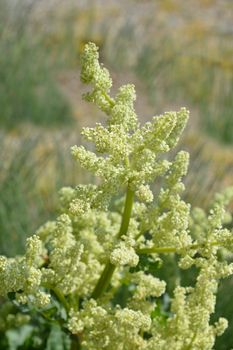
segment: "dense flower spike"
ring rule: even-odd
[[[207,215],[201,208],[193,208],[180,198],[184,188],[182,179],[187,173],[189,158],[188,152],[179,151],[172,162],[165,159],[165,154],[175,147],[186,124],[189,113],[184,107],[178,112],[166,112],[141,126],[134,111],[135,91],[134,86],[129,84],[120,87],[114,99],[110,94],[112,83],[108,70],[99,63],[98,49],[92,42],[85,46],[81,61],[81,78],[83,82],[92,86],[92,90],[84,95],[85,100],[94,103],[107,114],[106,125],[97,124],[92,128],[82,128],[83,139],[94,144],[95,152],[82,146],[73,146],[71,152],[80,165],[98,178],[97,184],[80,185],[75,188],[66,187],[60,190],[61,215],[57,219],[42,226],[26,243],[25,256],[13,258],[0,257],[0,296],[13,296],[15,302],[29,305],[41,312],[59,302],[62,310],[56,317],[66,332],[73,334],[71,348],[94,350],[106,349],[127,350],[213,350],[216,336],[223,334],[228,322],[222,318],[210,325],[210,316],[214,312],[218,280],[233,274],[233,264],[223,260],[224,253],[233,251],[233,234],[223,226],[232,219],[225,211],[225,207],[233,197],[233,187],[216,196]],[[166,283],[156,277],[155,268],[160,260],[159,254],[176,254],[180,269],[187,269],[193,266],[199,271],[195,285],[191,287],[176,286],[170,308],[166,316],[158,313],[158,299],[166,292]],[[28,315],[15,314],[4,320],[4,326],[13,321],[19,325],[29,321]],[[159,177],[163,177],[162,188],[155,193],[152,183]],[[125,198],[119,200],[119,194],[125,193]],[[217,252],[222,249],[221,261]],[[147,261],[143,266],[142,262],[146,255]]]

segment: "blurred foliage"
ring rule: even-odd
[[[233,309],[232,296],[233,278],[228,278],[221,283],[220,284],[217,299],[216,309],[215,320],[220,317],[224,317],[228,320],[229,324],[229,326],[222,336],[216,341],[216,347],[215,345],[216,350],[227,350],[231,348],[233,343],[232,335],[233,333]]]
[[[161,38],[161,41],[157,43],[156,47],[146,46],[139,56],[135,68],[138,75],[146,84],[151,103],[158,106],[161,104],[161,99],[167,99],[167,103],[174,104],[180,102],[189,104],[190,108],[197,108],[200,123],[207,133],[217,139],[225,143],[233,143],[233,125],[232,120],[233,100],[232,96],[233,86],[233,63],[212,59],[212,53],[203,48],[203,54],[199,55],[191,52],[195,51],[195,47],[187,48],[182,46],[177,48],[174,44],[177,41]]]
[[[6,148],[2,139],[1,144],[2,154],[1,159],[0,204],[0,253],[5,255],[12,256],[23,252],[26,237],[32,234],[38,226],[43,223],[43,219],[48,218],[53,214],[45,209],[40,193],[36,192],[35,184],[47,162],[47,157],[40,159],[36,159],[32,157],[32,153],[36,145],[36,141],[24,141],[19,144],[13,155],[7,155],[8,159],[6,161]]]
[[[57,58],[57,68],[52,59],[52,54],[43,44],[44,39],[40,31],[33,30],[30,20],[30,14],[34,4],[23,2],[17,3],[12,9],[12,3],[5,0],[0,0],[0,49],[1,53],[0,62],[0,103],[1,107],[0,118],[0,124],[9,127],[15,127],[22,122],[32,122],[41,125],[48,126],[57,124],[67,122],[72,120],[70,107],[68,103],[58,87],[55,74],[59,66]]]
[[[70,338],[63,328],[61,323],[65,321],[65,314],[63,309],[60,305],[55,296],[53,296],[50,305],[39,312],[34,309],[33,306],[24,306],[20,305],[15,301],[0,300],[0,350],[66,350],[70,349]],[[62,322],[58,322],[58,318],[63,321]]]
[[[200,2],[200,6],[192,1],[186,4],[178,0],[164,1],[147,1],[144,5],[144,14],[140,16],[134,8],[134,16],[125,15],[124,19],[120,18],[116,24],[117,30],[110,29],[107,42],[106,53],[110,63],[117,69],[133,70],[144,84],[150,103],[155,108],[157,113],[161,113],[164,109],[179,105],[188,105],[191,111],[194,111],[199,122],[199,128],[222,143],[228,144],[233,143],[233,125],[232,121],[233,99],[233,85],[232,34],[228,18],[228,11],[233,10],[232,5],[227,6],[227,1],[223,2],[222,6],[216,2]],[[213,20],[217,16],[218,12],[222,14],[217,23],[213,24]],[[143,5],[138,4],[138,12]]]
[[[204,134],[196,132],[187,132],[183,137],[179,146],[180,149],[184,149],[189,152],[190,156],[189,170],[184,180],[184,182],[186,189],[183,198],[194,206],[198,206],[207,209],[215,193],[220,191],[233,184],[233,158],[232,147],[219,147],[218,143],[207,137]]]
[[[58,213],[59,208],[58,197],[58,191],[62,186],[75,185],[83,180],[82,172],[69,156],[69,147],[66,142],[68,139],[66,132],[63,132],[62,137],[39,135],[32,137],[27,137],[22,139],[1,137],[0,140],[0,206],[0,254],[11,256],[24,252],[25,239],[34,233],[37,228],[45,222],[54,218]],[[74,137],[70,137],[69,141],[70,145],[75,143]],[[60,143],[62,138],[65,147]],[[87,181],[90,179],[86,177]]]

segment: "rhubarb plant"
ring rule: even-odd
[[[162,115],[153,117],[151,121],[141,125],[135,112],[134,103],[136,96],[134,86],[129,84],[121,86],[113,98],[110,94],[112,81],[108,71],[99,61],[98,49],[94,43],[89,43],[85,46],[81,59],[81,80],[92,88],[83,96],[85,100],[94,104],[107,115],[105,125],[98,123],[92,128],[84,127],[81,133],[85,141],[92,143],[95,147],[73,146],[71,150],[73,157],[82,167],[96,176],[95,184],[79,184],[76,188],[66,187],[60,190],[61,213],[56,220],[45,223],[26,243],[25,255],[12,258],[0,257],[0,295],[12,304],[2,322],[2,328],[21,327],[31,324],[31,320],[40,319],[42,329],[46,324],[51,330],[44,347],[51,350],[52,337],[59,328],[65,338],[58,337],[59,349],[106,350],[114,349],[119,350],[213,350],[216,337],[221,335],[227,327],[227,319],[221,318],[213,324],[210,317],[215,311],[216,296],[219,280],[233,274],[233,264],[228,259],[233,250],[233,234],[223,224],[230,220],[225,208],[233,196],[233,187],[214,197],[208,213],[199,208],[193,208],[181,198],[184,187],[182,180],[188,170],[189,154],[180,150],[172,160],[165,155],[175,148],[188,120],[189,112],[184,107],[177,112],[167,112]],[[176,285],[167,310],[163,309],[163,301],[166,294],[166,281],[159,278],[156,272],[165,254],[176,256],[179,270],[195,267],[197,273],[196,282],[193,286]],[[154,183],[161,184],[161,189],[154,190]]]

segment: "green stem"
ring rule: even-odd
[[[177,251],[177,248],[171,247],[152,247],[150,248],[146,248],[138,249],[137,252],[139,254],[144,254],[161,253],[172,253]]]
[[[92,298],[97,299],[102,295],[107,288],[109,284],[115,269],[115,267],[109,260],[106,265],[102,273],[94,290],[92,294]]]
[[[113,107],[115,104],[114,100],[104,91],[102,91],[102,93],[107,101],[108,101],[111,107]]]
[[[69,305],[63,293],[56,287],[51,287],[53,288],[50,288],[54,293],[58,299],[64,307],[66,311],[66,312],[68,316],[69,310]]]
[[[109,285],[110,281],[115,270],[116,266],[114,265],[109,261],[108,261],[102,273],[92,294],[92,298],[96,299],[100,297],[105,291]],[[123,213],[122,220],[119,232],[117,236],[118,240],[120,238],[127,233],[131,214],[133,205],[134,193],[128,186],[125,203],[124,211]]]
[[[78,335],[71,335],[71,346],[70,350],[81,350],[81,345]]]
[[[137,250],[137,253],[140,254],[144,254],[161,253],[175,253],[179,251],[180,249],[176,247],[152,247],[150,248],[144,248]],[[201,244],[193,244],[186,247],[184,248],[187,249],[196,249],[203,248],[208,245],[203,243]],[[218,241],[212,241],[214,242],[209,242],[209,245],[212,246],[220,246],[224,244],[224,242]]]
[[[124,210],[122,218],[121,226],[117,237],[119,238],[124,235],[126,235],[128,228],[133,205],[134,196],[134,192],[128,187],[126,197]]]

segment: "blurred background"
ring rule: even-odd
[[[229,0],[114,0],[0,0],[0,253],[9,256],[22,253],[26,237],[34,233],[37,227],[58,214],[58,189],[63,186],[93,181],[91,177],[84,174],[72,160],[70,154],[70,146],[81,142],[79,135],[80,128],[85,125],[94,125],[96,121],[104,121],[105,117],[94,107],[82,101],[83,87],[79,80],[79,57],[85,43],[93,40],[100,48],[101,60],[110,71],[113,78],[113,94],[122,83],[134,83],[137,91],[136,109],[142,122],[157,114],[185,106],[191,111],[191,119],[178,147],[189,151],[191,155],[189,174],[185,180],[186,186],[185,199],[194,205],[206,208],[214,193],[233,183],[233,2]],[[222,282],[216,311],[230,320],[230,328],[217,343],[216,350],[229,350],[233,343],[233,305],[232,298],[233,278]]]

